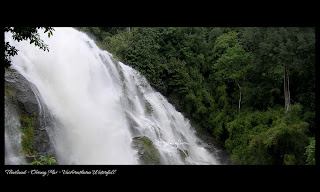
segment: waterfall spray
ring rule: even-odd
[[[220,164],[216,156],[199,144],[199,139],[189,121],[168,102],[165,97],[151,87],[145,78],[136,70],[114,59],[110,53],[99,49],[94,42],[87,35],[72,28],[56,28],[53,36],[49,38],[40,32],[42,38],[50,48],[50,52],[44,52],[26,42],[14,42],[9,33],[4,34],[6,39],[19,50],[18,55],[12,58],[12,67],[18,71],[36,86],[42,103],[48,108],[48,112],[53,116],[56,122],[52,124],[49,130],[59,164],[137,164],[142,163],[139,159],[142,152],[133,146],[136,137],[142,141],[145,137],[157,151],[160,164]]]

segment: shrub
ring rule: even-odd
[[[22,142],[21,140],[22,150],[25,152],[23,153],[29,154],[33,153],[33,149],[34,143],[33,145],[34,139],[34,123],[36,118],[31,116],[32,117],[25,115],[24,116],[20,116],[20,119],[23,136],[22,134],[21,138]]]

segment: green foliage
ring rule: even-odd
[[[296,156],[292,155],[285,154],[284,157],[284,165],[295,165],[295,157]]]
[[[304,154],[308,139],[307,132],[308,124],[300,119],[299,113],[301,109],[298,105],[293,105],[287,114],[285,113],[283,108],[273,109],[263,112],[258,112],[243,114],[227,125],[227,129],[230,137],[226,141],[226,147],[232,154],[232,163],[239,164],[304,164],[305,160],[305,156]]]
[[[236,81],[237,82],[243,82],[247,73],[251,66],[249,65],[250,63],[250,54],[246,52],[239,46],[235,46],[231,48],[227,48],[226,52],[218,59],[216,64],[215,64],[213,68],[217,70],[216,74],[220,77],[222,81],[225,79],[231,79]]]
[[[148,80],[150,84],[168,98],[170,102],[199,128],[209,131],[213,137],[220,141],[231,154],[232,162],[236,164],[312,164],[312,143],[307,139],[314,136],[315,128],[315,67],[315,28],[283,28],[268,27],[262,28],[252,27],[230,28],[171,27],[165,28],[161,27],[149,28],[142,27],[126,28],[107,28],[99,27],[99,29],[84,29],[96,35],[98,44],[112,53],[121,61],[139,70]],[[285,113],[284,106],[284,65],[288,66],[288,73],[290,80],[290,89],[291,109]]]
[[[122,33],[117,34],[112,37],[110,36],[106,36],[103,40],[101,44],[102,44],[102,48],[106,49],[113,53],[117,56],[121,56],[125,54],[125,52],[128,48],[129,39],[131,38],[131,34],[129,33],[122,32]]]
[[[308,146],[307,145],[305,155],[307,156],[306,163],[308,165],[315,165],[315,137],[312,137],[310,140],[310,142]]]
[[[142,149],[141,147],[140,150],[144,151],[141,153],[140,160],[142,163],[142,164],[151,165],[159,165],[160,163],[160,157],[161,157],[158,150],[157,149],[149,138],[144,136],[145,137],[139,137],[133,138],[133,142],[139,144],[137,145],[141,145]]]
[[[218,58],[222,56],[227,50],[228,48],[233,47],[237,44],[238,40],[237,35],[238,37],[238,33],[234,31],[229,31],[231,32],[225,33],[216,38],[215,44],[213,48],[213,56],[214,58]]]
[[[31,116],[23,115],[25,116],[20,116],[21,127],[23,135],[21,137],[21,141],[22,149],[26,154],[30,154],[34,153],[33,149],[34,143],[34,123],[36,118]]]
[[[41,155],[38,161],[35,157],[33,162],[24,164],[25,165],[55,165],[57,163],[55,159],[55,157],[46,157],[42,155]]]

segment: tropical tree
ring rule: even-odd
[[[219,58],[214,66],[214,70],[216,68],[219,79],[224,82],[228,80],[233,80],[236,85],[238,86],[239,90],[238,111],[239,109],[239,113],[241,109],[242,93],[242,87],[245,83],[246,78],[247,74],[251,67],[250,63],[251,59],[251,55],[244,50],[240,45],[236,45],[236,46],[228,48],[224,54]]]
[[[38,34],[38,29],[43,28],[45,33],[49,32],[48,33],[48,37],[52,36],[53,34],[54,29],[51,27],[4,27],[4,32],[11,32],[12,34],[12,38],[17,41],[28,40],[29,38],[30,44],[34,43],[37,48],[50,52],[48,47],[40,37],[39,32]],[[18,50],[8,42],[4,42],[4,67],[6,68],[11,66],[11,57],[16,55],[18,54]]]

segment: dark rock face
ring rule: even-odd
[[[53,152],[48,134],[45,128],[42,124],[43,120],[42,120],[40,115],[40,110],[36,95],[33,90],[36,91],[36,87],[24,77],[17,71],[12,69],[10,69],[5,71],[5,89],[6,89],[5,93],[11,102],[15,107],[17,109],[20,116],[36,117],[33,128],[34,132],[33,149],[37,154],[40,154],[48,157],[53,155]]]
[[[8,86],[10,90],[12,90],[13,94],[11,98],[13,104],[18,105],[18,106],[21,110],[22,111],[28,114],[34,114],[32,113],[39,114],[39,110],[38,103],[30,85],[29,81],[23,77],[20,73],[14,70],[9,70],[5,72],[5,80],[6,86]]]

